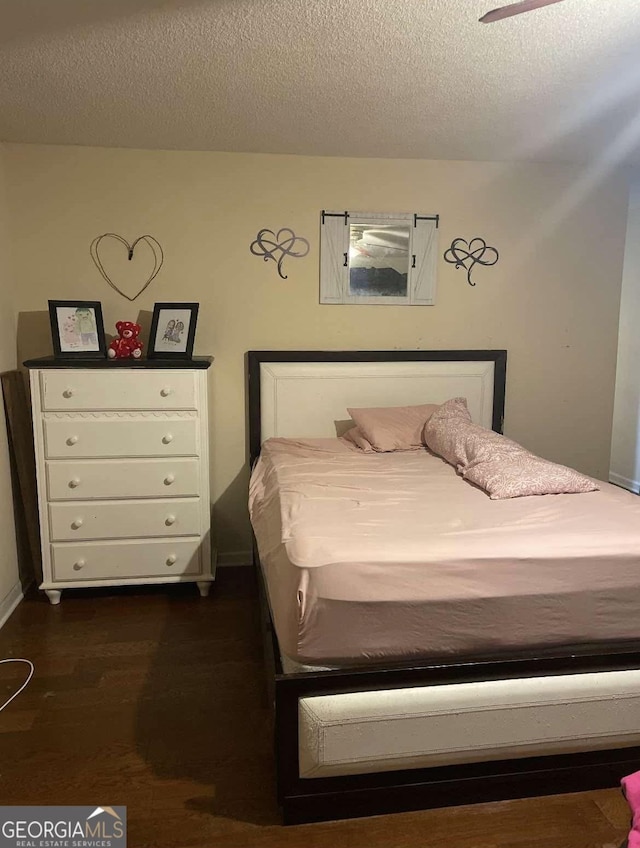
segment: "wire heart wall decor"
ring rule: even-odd
[[[131,244],[120,235],[113,233],[105,233],[95,238],[90,247],[90,253],[93,261],[102,276],[112,289],[131,302],[137,299],[148,287],[159,272],[165,259],[162,248],[158,241],[152,236],[147,234],[141,236],[134,240]],[[133,260],[135,248],[141,242],[150,247],[154,260],[154,265],[150,274],[137,292],[132,296],[123,291],[113,280],[107,272],[100,254],[100,245],[104,243],[104,239],[114,239],[121,243],[127,250],[129,262]]]

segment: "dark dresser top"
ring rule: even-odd
[[[214,356],[195,356],[190,359],[167,358],[163,359],[157,358],[149,359],[143,358],[138,360],[130,359],[84,358],[56,358],[52,355],[28,360],[23,363],[26,368],[33,369],[45,369],[49,368],[64,369],[116,369],[120,368],[131,369],[173,369],[177,370],[192,369],[204,370],[209,368],[214,360]]]

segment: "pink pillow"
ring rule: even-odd
[[[353,427],[343,434],[343,438],[347,440],[352,444],[363,451],[369,453],[373,453],[374,449],[371,444],[361,433],[358,427]]]
[[[348,409],[349,414],[366,440],[371,444],[374,450],[383,452],[401,450],[411,450],[424,448],[423,435],[425,423],[438,408],[438,404],[425,404],[415,406]]]
[[[544,494],[579,493],[597,490],[597,486],[593,480],[566,466],[558,465],[534,455],[517,443],[493,431],[472,423],[464,398],[455,398],[445,403],[431,417],[425,426],[424,437],[428,447],[456,467],[463,477],[486,491],[493,500]]]
[[[582,493],[597,490],[598,487],[593,480],[568,467],[545,460],[521,448],[521,452],[510,455],[501,455],[483,460],[463,470],[464,478],[484,489],[493,500],[537,495],[571,493]]]
[[[448,400],[437,407],[435,421],[449,419],[460,419],[471,422],[471,417],[467,405],[467,401],[465,397],[458,397]]]
[[[426,423],[424,431],[424,441],[433,452],[441,456],[448,462],[458,468],[464,467],[471,461],[485,455],[489,449],[493,457],[498,449],[504,453],[510,453],[516,450],[523,450],[518,444],[493,431],[472,423],[465,398],[454,398],[441,405]]]

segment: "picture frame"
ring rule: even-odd
[[[171,302],[160,302],[154,304],[147,356],[151,359],[191,359],[193,351],[195,337],[199,303]]]
[[[96,301],[58,300],[48,300],[53,348],[55,359],[99,359],[106,358],[106,343],[101,303]]]

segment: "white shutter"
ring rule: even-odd
[[[343,303],[348,279],[348,267],[345,267],[345,255],[349,247],[349,228],[345,221],[344,214],[336,215],[324,215],[324,223],[321,219],[320,281],[320,303]]]
[[[436,293],[436,279],[438,255],[437,221],[429,219],[425,220],[419,217],[413,230],[412,251],[416,258],[416,267],[410,270],[411,303],[421,305],[435,305]]]

